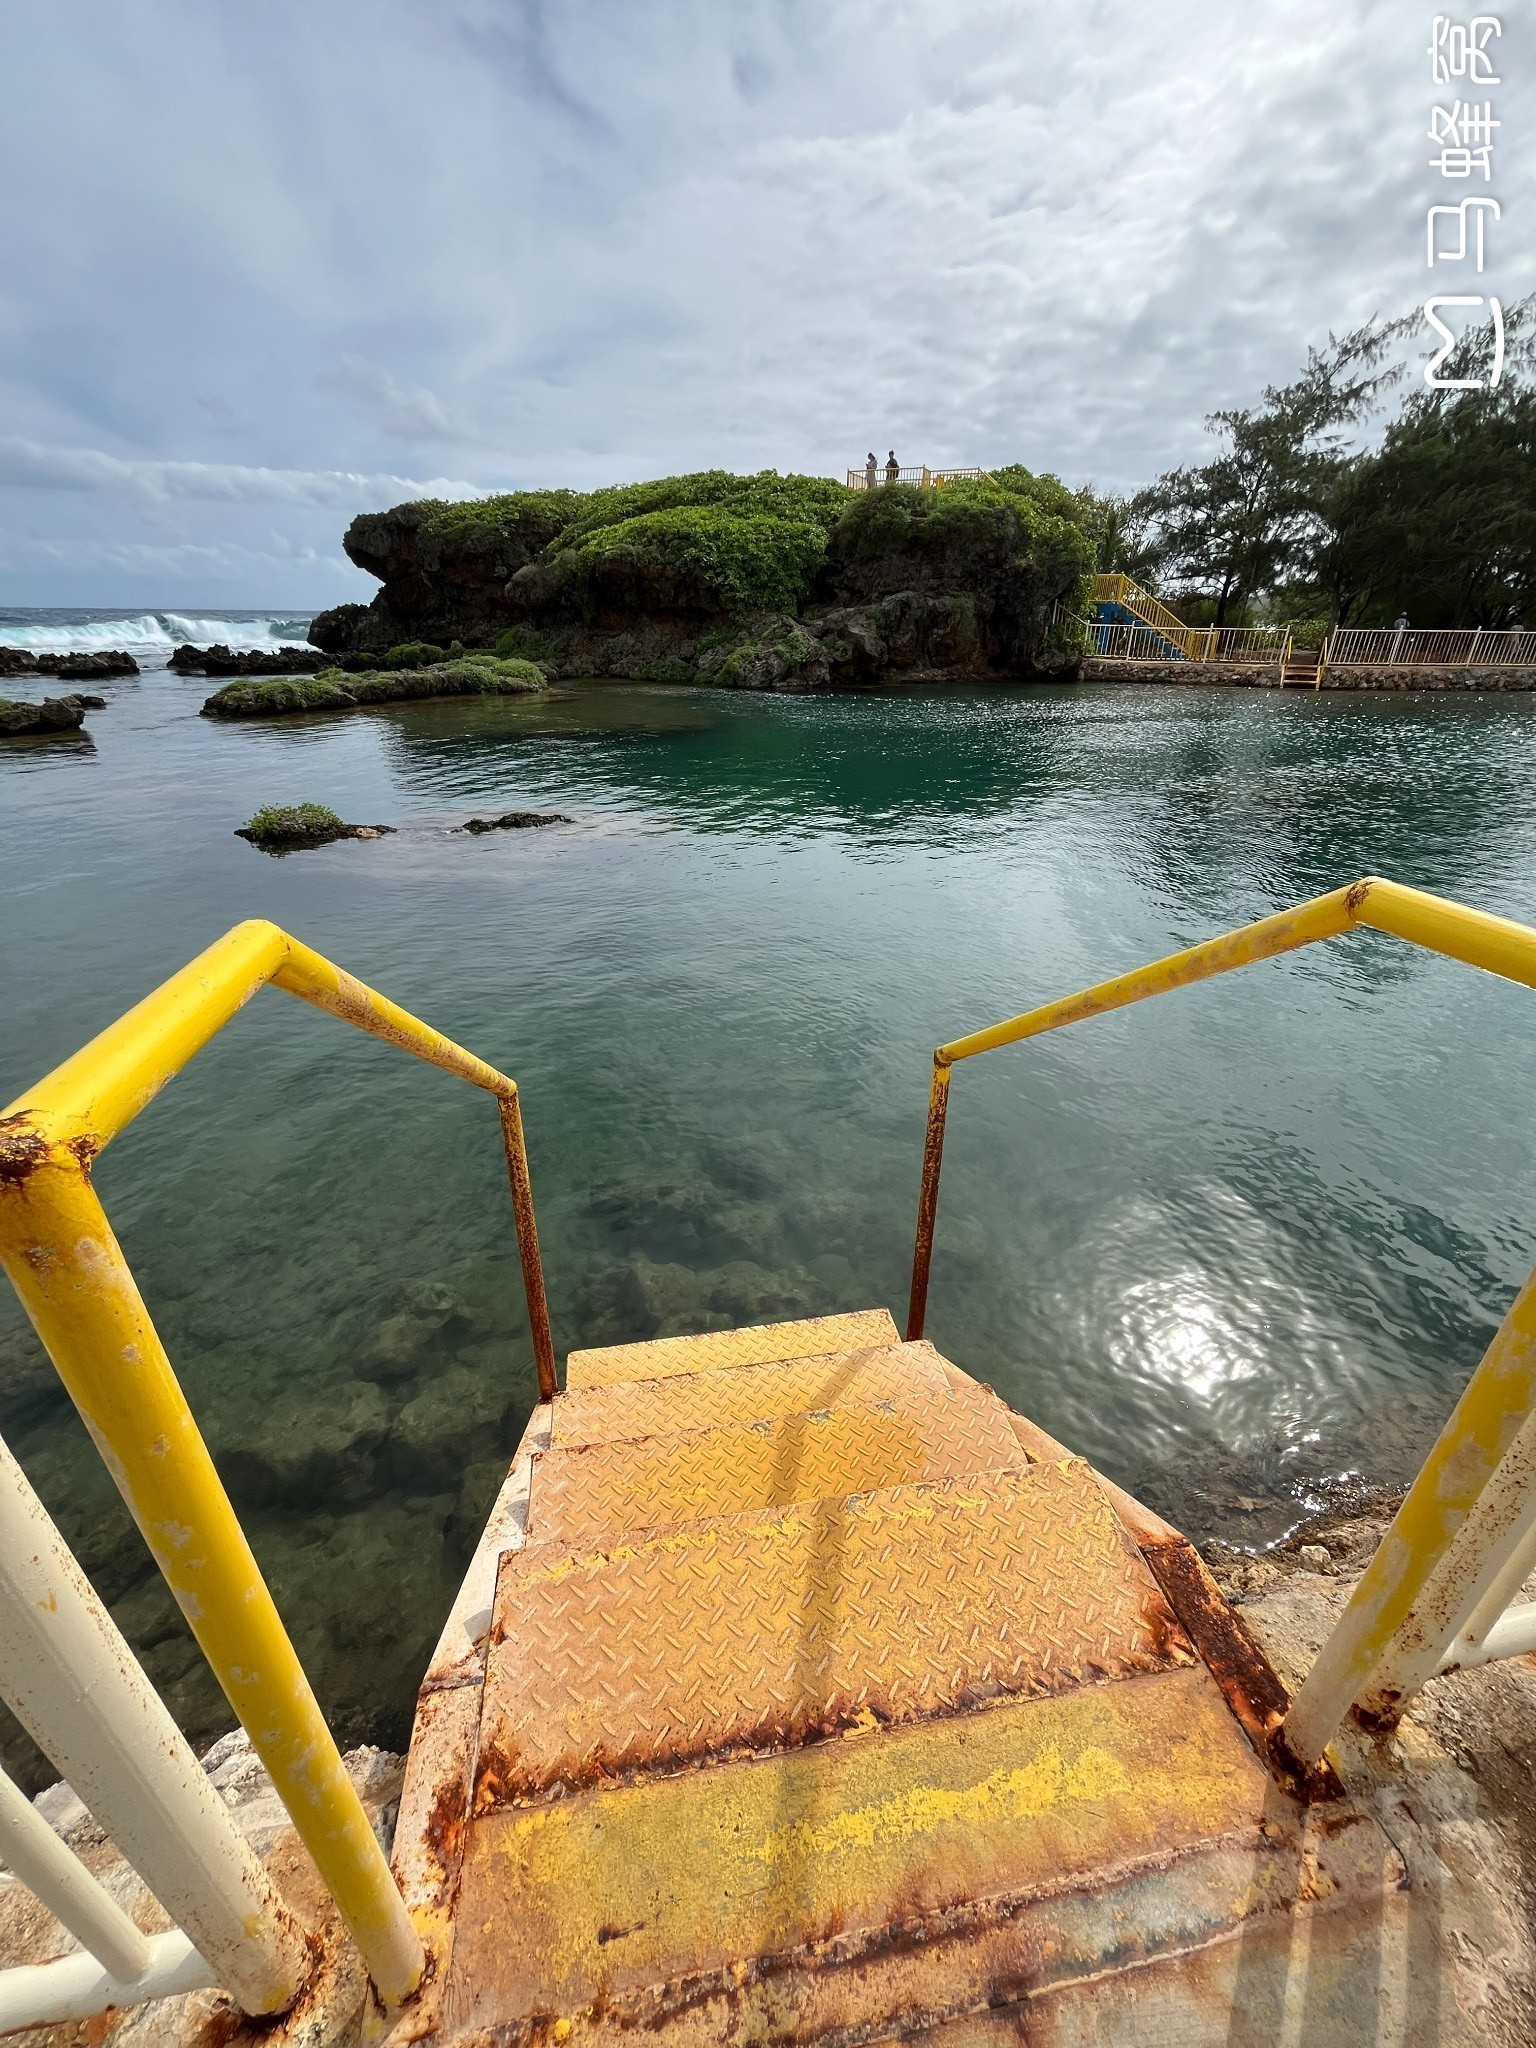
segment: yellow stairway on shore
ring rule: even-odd
[[[572,1354],[566,1392],[537,1411],[422,1693],[396,1847],[396,1872],[435,1957],[428,1993],[394,2038],[459,2044],[631,2036],[702,2044],[898,2039],[956,2026],[991,2039],[1143,2041],[1149,2033],[1085,2028],[1081,2002],[1108,1972],[1177,1972],[1191,1946],[1240,1959],[1245,1941],[1307,1886],[1337,1902],[1344,1947],[1355,1897],[1379,1903],[1384,1844],[1372,1822],[1338,1811],[1326,1836],[1270,1778],[1246,1735],[1232,1668],[1261,1661],[1250,1644],[1227,1645],[1219,1685],[1150,1563],[1157,1549],[1170,1587],[1188,1580],[1189,1546],[923,1343],[903,1344],[885,1311]]]

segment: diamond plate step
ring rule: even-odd
[[[899,1343],[899,1334],[888,1310],[878,1309],[817,1318],[574,1351],[568,1356],[566,1385],[570,1389],[605,1385],[615,1381],[647,1380],[732,1367],[816,1356]]]
[[[559,1447],[608,1442],[880,1401],[899,1401],[911,1406],[942,1402],[950,1392],[943,1362],[930,1343],[921,1342],[681,1375],[653,1381],[625,1382],[565,1392],[552,1408],[551,1445]]]
[[[1077,1460],[962,1481],[893,1488],[850,1501],[818,1500],[775,1515],[721,1517],[577,1555],[543,1543],[501,1559],[480,1742],[476,1810],[640,1769],[671,1768],[731,1750],[781,1747],[855,1726],[905,1722],[1011,1695],[1036,1696],[1194,1661],[1194,1652],[1086,1465]]]
[[[1144,1963],[1160,1950],[1198,1950],[1243,1926],[1245,1915],[1283,1907],[1306,1877],[1291,1811],[1273,1790],[1203,1668],[1183,1668],[730,1763],[488,1812],[469,1822],[440,2040],[536,2039],[557,2015],[577,2016],[573,2042],[633,2040],[743,2048],[750,2043],[864,2039],[957,2010],[985,2010],[998,1988]],[[1125,1893],[1146,1872],[1154,1893]]]
[[[951,1394],[917,1411],[898,1412],[893,1403],[868,1404],[619,1442],[546,1450],[534,1459],[528,1527],[531,1540],[573,1547],[600,1542],[605,1536],[713,1516],[757,1510],[899,1485],[1015,1469],[1028,1464],[1000,1402]]]

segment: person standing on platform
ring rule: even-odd
[[[866,489],[872,489],[876,487],[877,475],[877,459],[873,451],[868,451],[865,473],[866,483]]]
[[[893,449],[888,454],[886,469],[886,478],[887,484],[895,484],[899,479],[899,465]]]

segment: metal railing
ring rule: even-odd
[[[1254,627],[1192,628],[1183,630],[1177,647],[1171,645],[1167,630],[1140,624],[1103,620],[1082,621],[1089,654],[1099,659],[1144,662],[1183,660],[1199,663],[1218,662],[1246,665],[1283,664],[1290,657],[1291,641],[1289,627]]]
[[[1533,1271],[1510,1308],[1287,1713],[1269,1733],[1272,1760],[1303,1777],[1316,1766],[1349,1711],[1370,1725],[1390,1726],[1419,1687],[1436,1672],[1536,1649],[1536,1604],[1505,1611],[1536,1561],[1536,1277]],[[951,1073],[958,1062],[1365,926],[1536,988],[1536,930],[1381,878],[1366,879],[939,1047],[934,1053],[907,1326],[908,1341],[923,1335]]]
[[[0,1114],[0,1259],[175,1597],[332,1896],[386,2008],[399,2006],[420,1983],[425,1952],[90,1180],[94,1158],[263,985],[269,983],[494,1095],[498,1105],[541,1398],[553,1398],[557,1383],[516,1083],[266,921],[237,926]],[[53,2000],[59,2018],[151,1996],[216,1980],[251,2014],[286,2009],[309,1967],[306,1949],[265,1876],[18,1470],[0,1448],[0,1692],[183,1931],[140,1946],[96,1901],[0,1794],[0,1838],[15,1847],[90,1956],[0,1975],[0,2016]]]
[[[892,483],[902,483],[924,488],[936,488],[956,480],[985,480],[989,473],[977,466],[931,468],[926,466],[898,468],[894,476],[884,464],[877,465],[874,475],[874,487]],[[867,467],[847,470],[847,487],[852,490],[862,490],[870,487],[869,473]]]
[[[1421,665],[1428,666],[1497,666],[1522,663],[1536,664],[1536,632],[1513,629],[1423,629],[1394,627],[1378,629],[1338,629],[1330,636],[1325,652],[1325,667]]]

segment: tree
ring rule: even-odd
[[[1226,443],[1212,461],[1167,472],[1132,501],[1133,508],[1149,525],[1159,565],[1185,590],[1214,604],[1214,624],[1224,625],[1235,611],[1305,568],[1328,532],[1328,510],[1351,460],[1345,445],[1350,431],[1403,370],[1386,359],[1391,346],[1419,319],[1416,314],[1379,326],[1374,321],[1319,350],[1309,350],[1307,370],[1289,385],[1266,387],[1263,406],[1209,414],[1206,426]]]

